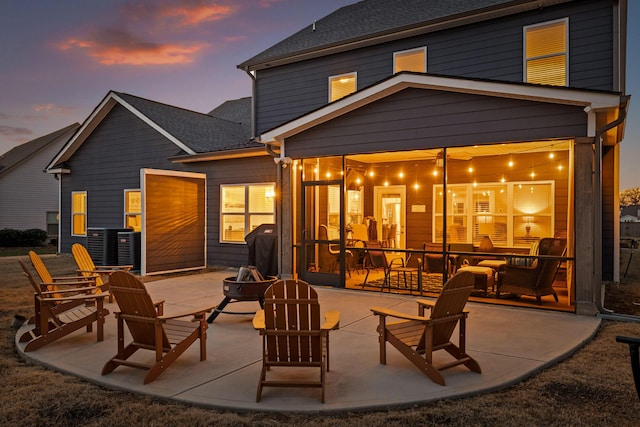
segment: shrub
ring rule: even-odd
[[[5,228],[0,230],[0,247],[32,247],[43,246],[46,241],[48,236],[46,231],[40,229],[18,230]]]

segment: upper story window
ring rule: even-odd
[[[332,102],[344,97],[356,91],[357,89],[357,74],[355,73],[351,73],[334,76],[329,77],[329,102]]]
[[[271,183],[260,184],[221,185],[221,207],[220,242],[243,243],[245,236],[261,224],[275,223],[275,185]]]
[[[125,227],[137,232],[141,231],[141,194],[140,190],[137,189],[133,190],[124,190],[124,219]]]
[[[526,82],[531,83],[561,86],[568,86],[568,18],[524,27],[524,77]]]
[[[86,236],[87,214],[87,191],[82,192],[72,192],[71,198],[72,196],[71,217],[72,221],[71,228],[71,234],[74,236]]]
[[[426,47],[419,48],[402,51],[394,53],[394,73],[406,71],[426,73],[427,66],[426,61]]]

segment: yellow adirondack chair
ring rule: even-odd
[[[47,284],[38,285],[26,266],[22,261],[18,261],[34,290],[34,302],[35,314],[33,318],[34,327],[21,335],[18,342],[27,342],[24,352],[36,350],[81,328],[86,328],[87,332],[91,332],[93,323],[97,323],[97,341],[102,341],[104,337],[103,328],[105,317],[109,312],[104,306],[103,299],[107,297],[107,293],[96,294],[96,287],[75,288],[64,290],[59,289],[52,291],[46,290]]]
[[[53,277],[40,257],[35,251],[29,251],[29,256],[32,266],[40,279],[41,284],[47,284],[45,290],[50,291],[55,291],[62,287],[86,287],[95,286],[95,278],[91,277],[86,277],[82,275],[74,276],[63,276]],[[53,294],[57,298],[62,296],[59,294]]]
[[[78,267],[78,272],[85,277],[95,280],[95,285],[102,290],[109,290],[108,278],[114,271],[128,271],[132,269],[133,265],[109,266],[102,266],[96,267],[90,255],[87,250],[83,245],[77,243],[72,245],[72,252],[75,261]],[[112,302],[112,296],[110,296],[110,302]]]

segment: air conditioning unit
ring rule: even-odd
[[[141,232],[134,232],[128,231],[126,232],[118,232],[117,235],[118,265],[133,265],[133,270],[138,271],[140,270],[141,252]]]
[[[91,228],[90,228],[87,228],[87,249],[93,261],[96,266],[112,265],[116,265],[118,261],[117,237],[118,232],[127,231],[126,229]]]

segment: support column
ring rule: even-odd
[[[577,314],[592,316],[598,314],[598,310],[595,299],[597,294],[595,287],[602,285],[596,282],[596,278],[600,276],[595,270],[601,264],[595,261],[595,249],[596,235],[594,203],[595,203],[594,154],[593,138],[575,138],[575,195],[573,208],[575,213],[575,301]]]
[[[288,167],[287,168],[285,163],[277,166],[281,168],[280,181],[275,188],[280,199],[278,217],[277,217],[279,232],[279,251],[280,277],[283,279],[289,279],[293,277],[293,235],[292,200],[291,187],[293,168],[293,164]]]

